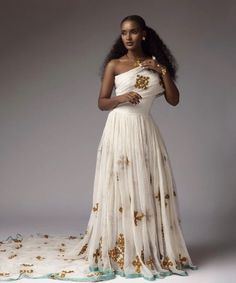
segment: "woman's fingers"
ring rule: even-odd
[[[128,94],[131,99],[130,103],[131,102],[136,104],[140,102],[139,99],[143,98],[137,93],[135,92],[131,92]]]

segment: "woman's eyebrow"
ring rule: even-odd
[[[137,28],[133,28],[131,29],[130,30],[130,31],[137,30]],[[120,31],[122,31],[122,32],[127,30],[124,29]]]

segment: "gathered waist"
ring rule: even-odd
[[[141,105],[120,105],[110,111],[110,113],[120,113],[132,115],[140,115],[149,116],[151,115],[149,110],[148,110],[143,107],[138,107]]]

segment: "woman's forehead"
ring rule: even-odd
[[[121,26],[121,30],[130,30],[135,29],[135,30],[139,29],[139,27],[137,23],[133,21],[126,21],[124,22],[123,22]]]

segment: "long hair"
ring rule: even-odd
[[[120,27],[124,21],[129,20],[134,21],[138,24],[141,29],[146,31],[146,35],[145,40],[142,40],[142,48],[145,55],[149,57],[155,56],[157,61],[161,64],[165,66],[168,70],[172,79],[175,81],[177,78],[176,74],[178,66],[176,60],[169,49],[160,37],[155,30],[148,26],[146,24],[144,20],[141,16],[137,15],[129,15],[121,20]],[[101,74],[101,79],[103,79],[105,68],[108,62],[112,59],[117,59],[126,54],[127,50],[124,45],[120,34],[116,39],[111,49],[105,58],[102,65],[100,70]]]

